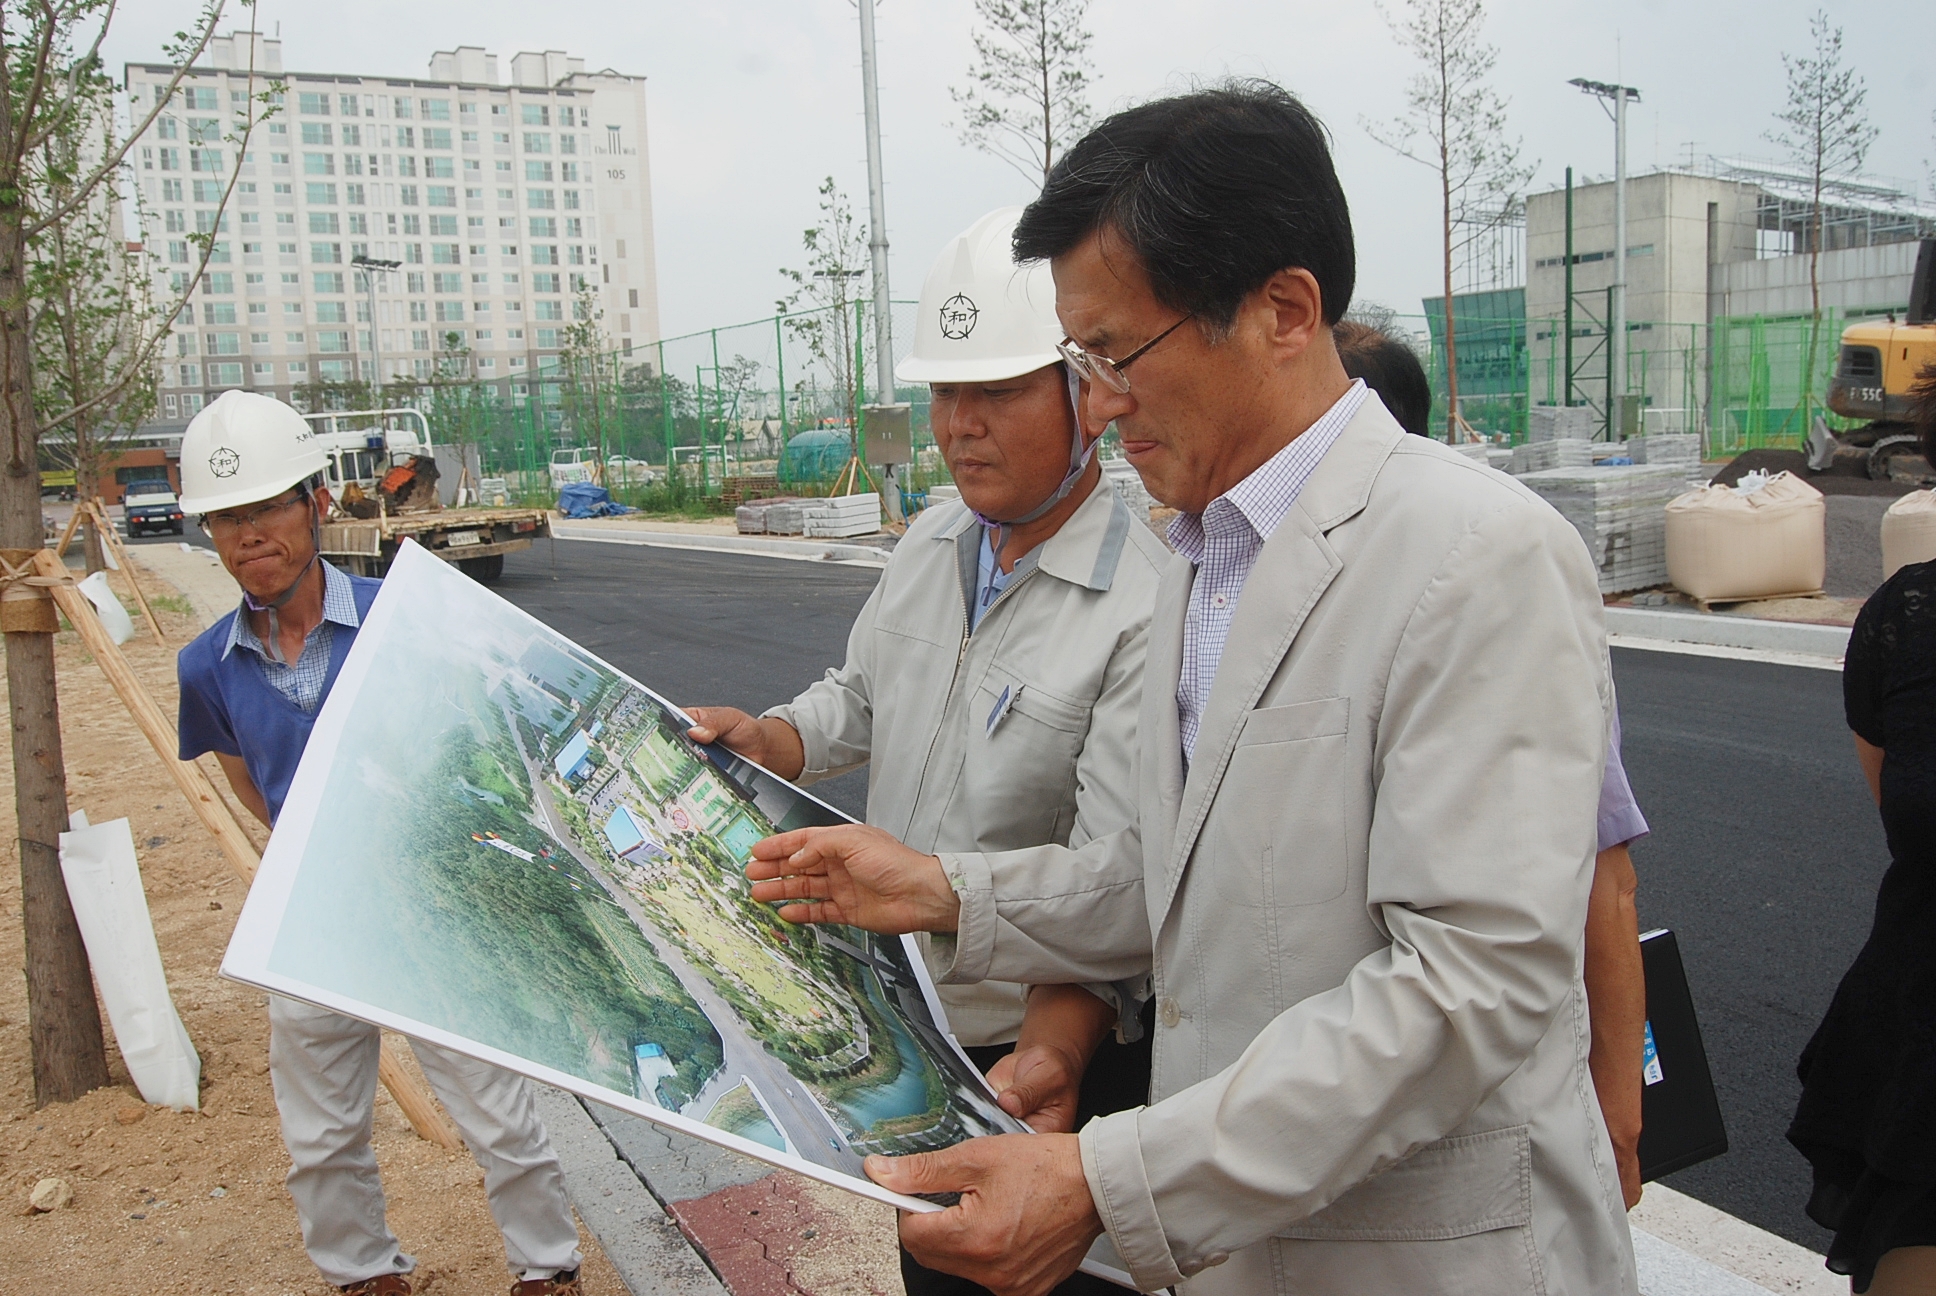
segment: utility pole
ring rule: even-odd
[[[1569,83],[1611,105],[1610,114],[1615,125],[1614,256],[1613,277],[1609,293],[1609,378],[1607,401],[1609,441],[1623,428],[1622,408],[1627,382],[1627,331],[1626,274],[1627,246],[1626,221],[1626,104],[1639,101],[1640,92],[1635,88],[1575,78]]]
[[[863,86],[863,99],[870,210],[869,244],[871,259],[876,370],[875,390],[877,403],[893,404],[895,393],[884,188],[874,23],[874,0],[858,0]],[[898,485],[889,466],[885,501],[891,520],[902,520]]]
[[[384,382],[381,367],[381,354],[378,330],[376,291],[378,275],[400,267],[400,262],[359,255],[352,258],[351,263],[362,275],[367,296],[371,328],[370,333],[370,345],[373,367],[373,398],[380,409],[385,403],[382,395]]]

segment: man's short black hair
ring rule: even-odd
[[[1343,367],[1350,377],[1363,379],[1369,389],[1377,394],[1404,431],[1428,437],[1432,396],[1429,381],[1416,352],[1403,341],[1377,328],[1355,321],[1345,321],[1335,327],[1333,335]]]
[[[1347,202],[1334,170],[1324,126],[1300,101],[1274,83],[1235,79],[1211,89],[1158,100],[1115,114],[1093,129],[1055,164],[1039,197],[1026,208],[1014,234],[1014,254],[1023,263],[1066,255],[1099,229],[1113,230],[1139,257],[1158,301],[1181,312],[1193,313],[1216,333],[1229,327],[1242,300],[1280,270],[1295,267],[1310,271],[1320,288],[1325,322],[1335,325],[1348,307],[1355,282],[1355,252]]]

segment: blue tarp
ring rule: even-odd
[[[567,485],[561,489],[558,501],[558,509],[565,518],[574,519],[621,515],[633,511],[629,507],[615,503],[604,487],[588,482],[580,482]]]

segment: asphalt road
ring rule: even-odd
[[[1828,1238],[1802,1214],[1809,1187],[1806,1165],[1782,1138],[1798,1092],[1793,1063],[1868,930],[1875,888],[1886,862],[1880,826],[1854,762],[1840,708],[1840,676],[1832,672],[1623,649],[1615,653],[1629,773],[1654,834],[1636,846],[1642,927],[1671,926],[1679,935],[1732,1143],[1728,1155],[1671,1177],[1672,1186],[1818,1251]],[[729,703],[754,711],[785,700],[843,657],[847,628],[876,581],[874,569],[662,549],[562,541],[509,557],[499,592],[636,678],[684,704]],[[864,770],[815,788],[850,814],[864,810]]]

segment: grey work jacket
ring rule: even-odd
[[[959,501],[940,504],[923,512],[897,547],[850,634],[846,663],[771,712],[799,730],[805,753],[804,785],[869,764],[868,821],[920,851],[999,851],[1046,844],[1079,846],[1123,828],[1134,817],[1134,748],[1148,628],[1166,548],[1131,512],[1105,476],[1061,529],[1018,563],[1015,578],[969,634],[967,608],[975,592],[981,529]],[[952,1029],[965,1046],[1005,1043],[1017,1038],[1026,990],[1017,984],[984,982],[940,989]]]
[[[1573,527],[1519,483],[1401,430],[1377,400],[1368,398],[1317,467],[1245,582],[1187,769],[1175,703],[1194,568],[1179,556],[1168,563],[1150,630],[1136,818],[1125,831],[1081,849],[942,855],[963,902],[949,976],[970,982],[987,974],[1038,983],[1114,981],[1153,971],[1156,1014],[1151,1105],[1091,1120],[1079,1134],[1084,1170],[1104,1225],[1141,1291],[1188,1280],[1186,1296],[1360,1296],[1451,1292],[1506,1296],[1634,1296],[1636,1271],[1614,1160],[1590,1077],[1582,939],[1597,847],[1595,821],[1612,701],[1602,609],[1591,560]]]

